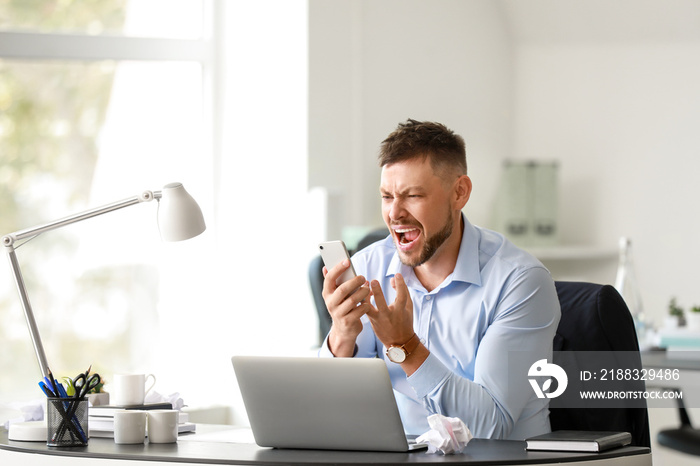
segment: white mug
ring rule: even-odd
[[[146,427],[147,415],[146,411],[138,410],[122,410],[114,413],[114,440],[116,444],[139,444],[144,443],[144,439],[146,434]]]
[[[125,406],[142,405],[145,399],[145,395],[155,386],[156,379],[153,374],[115,374],[113,382],[111,404],[118,406]],[[152,377],[152,383],[146,389],[146,381]]]
[[[147,410],[148,422],[148,435],[149,443],[173,443],[177,441],[178,433],[179,412],[176,410]]]

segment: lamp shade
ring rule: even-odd
[[[158,222],[162,240],[167,241],[179,241],[192,238],[200,234],[205,231],[206,227],[201,210],[197,203],[185,189],[180,182],[167,184],[163,188],[158,213]]]

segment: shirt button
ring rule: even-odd
[[[431,297],[433,296],[429,295],[424,298],[428,301],[429,301],[433,298]]]

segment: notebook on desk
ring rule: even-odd
[[[233,356],[232,362],[255,440],[259,446],[282,448],[380,451],[406,451],[426,447],[416,443],[405,435],[387,369],[383,360],[377,359],[267,357],[254,356]]]

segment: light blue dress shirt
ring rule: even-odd
[[[369,280],[378,279],[388,303],[393,302],[396,294],[390,284],[391,277],[399,272],[404,276],[412,298],[414,310],[414,329],[431,354],[415,373],[408,378],[400,366],[386,359],[384,345],[376,338],[367,317],[363,317],[364,328],[358,337],[356,357],[381,357],[386,361],[406,432],[419,435],[429,430],[427,416],[437,413],[462,419],[476,438],[520,439],[550,431],[548,400],[538,399],[528,380],[527,373],[531,364],[545,357],[551,362],[553,338],[560,318],[560,308],[553,281],[549,273],[537,259],[519,249],[498,233],[471,225],[463,215],[464,230],[456,267],[440,286],[428,293],[410,268],[401,263],[391,236],[354,254],[352,261],[356,272]],[[319,352],[320,356],[333,357],[325,341]]]

